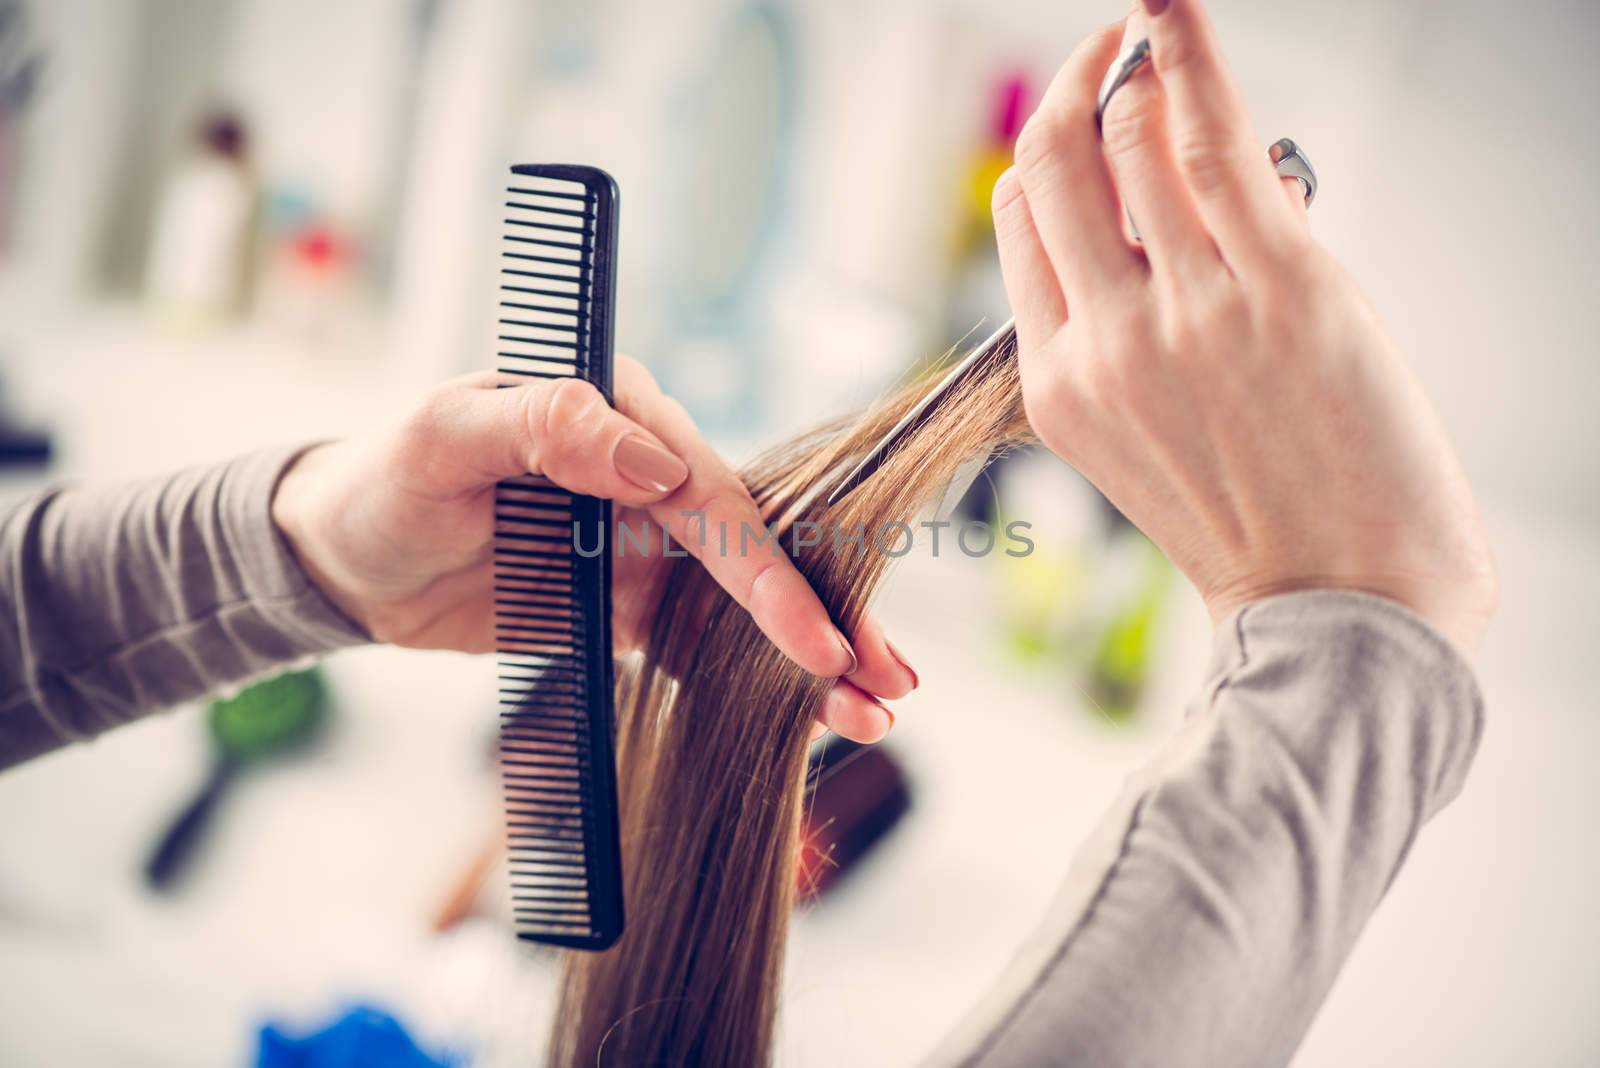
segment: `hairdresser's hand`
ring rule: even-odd
[[[870,619],[847,644],[814,592],[787,556],[763,551],[719,553],[715,534],[700,548],[700,521],[683,513],[702,512],[710,531],[725,523],[734,543],[743,523],[759,530],[762,520],[748,491],[699,434],[681,406],[663,395],[642,365],[623,357],[617,365],[614,410],[586,382],[546,381],[499,390],[495,374],[471,376],[440,387],[389,434],[316,447],[291,466],[274,497],[273,515],[309,575],[329,597],[378,640],[411,647],[485,652],[493,649],[492,578],[493,493],[496,481],[534,471],[570,490],[615,500],[618,520],[638,531],[647,517],[656,530],[649,559],[630,549],[614,561],[614,630],[619,648],[636,648],[650,628],[661,561],[661,523],[688,548],[785,654],[816,676],[840,677],[820,716],[826,725],[852,740],[876,741],[888,731],[893,717],[876,699],[903,697],[917,682]]]
[[[1344,588],[1386,596],[1412,607],[1470,653],[1497,604],[1495,572],[1472,493],[1435,413],[1393,342],[1351,279],[1309,235],[1299,184],[1278,180],[1250,123],[1198,0],[1145,0],[1150,14],[1128,31],[1150,37],[1154,60],[1115,96],[1105,115],[1103,148],[1094,117],[1096,90],[1123,37],[1120,25],[1090,38],[1060,72],[1018,142],[1015,165],[996,189],[994,211],[1006,284],[1017,320],[1025,401],[1031,422],[1045,443],[1088,477],[1192,578],[1216,619],[1253,599],[1297,589]],[[1125,239],[1119,190],[1143,237],[1142,250]]]

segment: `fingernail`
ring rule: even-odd
[[[1154,17],[1163,13],[1169,6],[1170,0],[1142,0],[1143,7],[1147,15]]]
[[[893,728],[895,721],[895,717],[892,711],[885,706],[879,704],[877,706],[887,719],[887,723],[880,738],[887,735]]]
[[[892,642],[885,638],[885,644],[891,654],[898,664],[910,674],[912,679],[912,688],[914,689],[920,686],[920,681],[917,672],[904,655]]]
[[[853,675],[859,666],[859,661],[852,647],[842,634],[836,630],[835,635],[840,646],[850,659],[849,668],[840,674],[844,676]]]
[[[684,462],[667,450],[636,434],[629,434],[621,439],[614,448],[613,462],[618,472],[630,482],[652,492],[665,493],[681,485],[688,476],[688,470]]]

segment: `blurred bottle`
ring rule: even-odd
[[[255,301],[255,317],[274,333],[310,348],[339,349],[348,329],[361,317],[364,308],[357,245],[346,229],[337,224],[309,188],[288,181],[271,186],[265,198],[262,269]]]
[[[19,171],[21,116],[36,90],[44,64],[43,53],[32,47],[26,10],[15,0],[0,0],[0,254],[5,251],[9,242],[12,205],[15,198]]]
[[[1175,585],[1175,573],[1169,561],[1089,483],[1042,449],[1014,454],[993,476],[993,489],[987,491],[1002,527],[1024,521],[1030,548],[1025,555],[991,554],[998,576],[998,596],[1004,644],[1016,661],[1046,672],[1065,672],[1095,718],[1112,724],[1136,720],[1148,681],[1159,662],[1159,622]]]
[[[1108,553],[1126,559],[1122,568],[1133,576],[1112,602],[1112,607],[1089,661],[1085,689],[1100,713],[1113,721],[1129,721],[1138,714],[1146,686],[1158,654],[1156,628],[1173,583],[1175,571],[1164,555],[1125,519],[1119,521],[1107,547]]]
[[[7,252],[19,171],[22,114],[35,93],[44,63],[43,53],[35,49],[31,41],[26,9],[15,0],[0,0],[0,258]],[[5,404],[4,383],[0,380],[0,466],[44,464],[51,456],[51,437],[43,428],[20,426],[14,422]],[[0,350],[0,364],[4,364],[7,353]]]
[[[1000,269],[991,210],[992,191],[1001,174],[1011,165],[1016,140],[1032,106],[1032,93],[1026,73],[1019,69],[1005,74],[996,83],[991,97],[988,124],[969,158],[960,190],[959,217],[954,240],[950,293],[946,302],[945,341],[959,353],[988,335],[1011,315]],[[1011,459],[1004,455],[997,457],[955,510],[961,518],[992,523],[996,520],[993,493],[985,492],[979,483],[997,480]],[[1043,567],[1043,559],[1032,566]]]
[[[249,163],[247,135],[242,121],[233,113],[217,111],[205,118],[197,129],[194,146],[168,182],[157,209],[145,279],[146,297],[162,320],[179,328],[201,328],[235,319],[246,306],[248,271],[257,195],[256,182]]]
[[[1010,653],[1020,662],[1049,670],[1071,662],[1070,651],[1095,603],[1096,549],[1103,539],[1103,514],[1093,487],[1047,452],[1039,449],[1023,451],[975,482],[964,503],[968,515],[975,515],[1003,530],[1014,522],[1026,524],[1025,533],[1031,543],[1024,555],[993,553],[987,558],[996,570],[1003,639]]]
[[[19,172],[18,158],[21,153],[22,112],[38,88],[38,76],[45,65],[45,55],[30,43],[27,10],[13,0],[0,0],[0,254],[5,250],[11,230],[11,203],[16,195],[16,178]]]
[[[1008,303],[1000,273],[991,212],[992,191],[1000,175],[1011,165],[1016,139],[1031,109],[1032,94],[1026,74],[1019,70],[1005,74],[997,82],[992,93],[988,124],[965,165],[958,209],[959,217],[952,254],[951,294],[946,304],[948,316],[945,328],[948,343],[954,343],[971,333],[974,342],[994,329],[973,328],[981,322],[997,324],[1009,316]]]

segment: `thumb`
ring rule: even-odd
[[[467,492],[492,482],[528,474],[540,474],[569,491],[641,506],[662,500],[688,477],[688,466],[648,430],[610,406],[595,387],[577,378],[547,379],[530,382],[500,375],[479,375],[448,384],[434,393],[408,421],[401,432],[401,454],[412,467],[411,480],[425,484],[428,491],[442,496]]]

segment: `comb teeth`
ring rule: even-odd
[[[507,814],[512,907],[518,938],[577,948],[604,949],[620,935],[623,924],[613,745],[609,552],[586,556],[574,551],[574,531],[590,553],[611,521],[610,503],[571,493],[531,474],[498,484],[495,507],[495,630],[500,659],[501,763]],[[610,398],[616,208],[615,185],[605,173],[589,167],[518,165],[505,198],[496,364],[503,373],[534,379],[582,378]]]
[[[589,319],[594,291],[593,271],[598,206],[582,184],[529,175],[509,187],[504,205],[501,291],[497,336],[497,355],[502,370],[514,374],[553,378],[581,375],[581,363],[593,354],[586,351]]]

